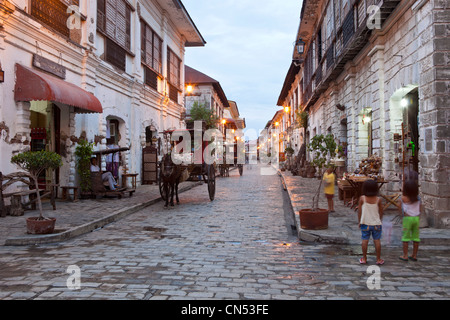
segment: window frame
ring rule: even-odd
[[[26,10],[30,16],[46,26],[49,29],[58,33],[64,37],[70,39],[70,30],[67,26],[67,19],[70,17],[71,13],[67,13],[67,10],[70,5],[75,5],[79,6],[79,0],[29,0],[29,10]],[[40,2],[46,4],[52,7],[52,12],[46,12],[39,7],[38,4]],[[59,13],[66,18],[63,23],[58,23],[58,17],[50,14],[53,12]],[[66,9],[59,11],[55,8],[55,3]]]
[[[117,1],[121,1],[125,7],[125,17],[119,12],[115,9],[115,15],[120,14],[124,18],[125,22],[125,44],[121,44],[119,39],[117,37],[117,24],[114,24],[114,36],[110,35],[107,30],[108,30],[107,5],[109,0],[97,0],[97,25],[96,23],[97,32],[101,33],[103,36],[108,38],[115,43],[120,46],[129,54],[134,57],[135,56],[131,50],[131,20],[132,16],[131,13],[134,9],[127,0],[115,0]],[[103,19],[100,19],[99,16],[103,16]],[[103,21],[102,25],[99,24]]]
[[[160,77],[162,77],[162,55],[163,41],[161,37],[141,18],[141,63],[150,69],[154,72]],[[147,44],[149,41],[147,33],[148,31],[151,32],[151,64],[147,60],[147,55],[148,51],[147,48]],[[157,39],[159,43],[158,48],[155,44],[155,39]],[[157,58],[155,58],[155,53],[157,50]],[[157,64],[157,66],[154,65]]]
[[[172,49],[168,46],[167,49],[167,79],[170,84],[175,87],[180,91],[182,91],[181,88],[181,66],[182,60],[174,53]],[[173,81],[172,76],[173,72],[172,71],[172,66],[174,66],[177,72],[175,75],[177,79],[175,80],[177,81]],[[172,63],[173,59],[178,65],[177,66]]]

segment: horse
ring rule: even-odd
[[[168,207],[169,201],[169,195],[170,197],[170,202],[171,206],[174,206],[174,195],[175,193],[177,205],[179,204],[178,189],[179,183],[183,182],[185,179],[184,171],[187,170],[173,163],[170,153],[163,156],[161,163],[161,178],[163,182],[163,189],[166,195],[165,203],[165,207]]]

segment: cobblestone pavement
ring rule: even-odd
[[[360,251],[357,245],[301,244],[293,234],[286,219],[292,213],[278,175],[269,167],[246,167],[241,178],[235,169],[228,178],[217,179],[215,200],[210,203],[205,185],[194,188],[180,195],[181,205],[164,210],[162,203],[157,203],[94,232],[57,244],[15,247],[7,246],[0,247],[0,299],[201,299],[450,299],[449,248],[436,246],[419,251],[419,262],[403,262],[398,259],[400,248],[386,248],[383,253],[386,264],[368,273],[368,267],[375,262],[375,256],[369,256],[369,265],[359,265]],[[72,290],[68,288],[74,275],[68,267],[74,265],[80,268],[80,289]],[[261,168],[267,174],[261,175]]]

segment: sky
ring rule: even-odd
[[[228,99],[236,102],[241,116],[246,120],[247,129],[253,129],[259,132],[281,107],[276,105],[287,73],[291,63],[298,28],[300,20],[301,0],[182,0],[185,7],[206,42],[205,47],[187,47],[185,55],[185,64],[219,81]]]

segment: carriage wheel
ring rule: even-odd
[[[208,184],[208,190],[209,196],[211,201],[213,201],[215,196],[215,170],[213,165],[208,165],[207,170],[208,178],[207,182]]]
[[[240,176],[244,175],[243,174],[243,166],[241,163],[239,166],[238,164],[238,168]]]
[[[164,201],[166,201],[166,197],[167,199],[166,193],[164,189],[164,185],[161,176],[161,168],[158,168],[158,177],[159,189],[161,197]]]

